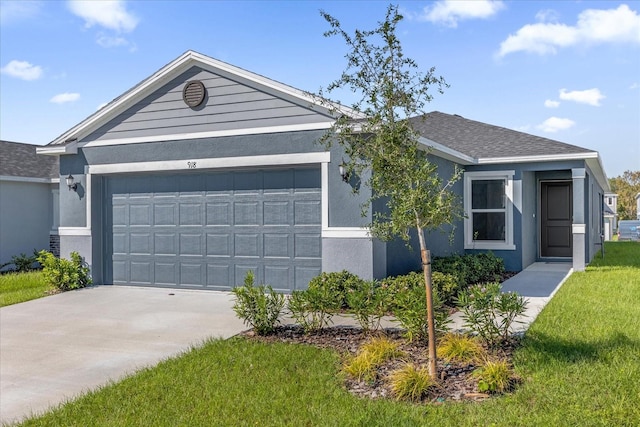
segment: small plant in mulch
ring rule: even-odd
[[[419,402],[428,394],[429,390],[438,387],[437,382],[431,378],[427,367],[414,365],[416,364],[408,363],[402,367],[391,372],[388,379],[393,395],[399,400],[405,400],[415,402]]]

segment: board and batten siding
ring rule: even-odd
[[[135,137],[232,130],[301,124],[328,122],[332,120],[310,109],[197,67],[192,67],[105,124],[84,138],[83,141],[94,141]],[[182,99],[182,92],[185,82],[191,80],[201,80],[208,92],[202,104],[195,108],[188,107]]]

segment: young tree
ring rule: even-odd
[[[370,188],[371,196],[363,207],[367,211],[377,199],[386,205],[386,210],[373,212],[370,233],[384,241],[399,236],[408,242],[410,229],[417,231],[426,286],[426,309],[429,337],[429,370],[432,377],[436,377],[435,331],[432,298],[430,255],[425,238],[425,230],[433,230],[462,216],[459,200],[449,189],[459,177],[459,172],[444,183],[437,173],[437,167],[429,162],[427,149],[419,143],[419,136],[408,119],[422,115],[424,106],[432,99],[431,86],[441,93],[447,85],[444,78],[435,76],[433,67],[426,73],[419,72],[415,61],[404,56],[396,31],[398,23],[403,19],[396,6],[389,5],[384,22],[379,22],[376,28],[368,31],[356,30],[353,37],[343,29],[339,21],[324,11],[320,13],[332,28],[324,36],[340,36],[348,47],[346,71],[326,88],[328,92],[347,87],[361,98],[352,107],[356,114],[340,116],[322,141],[329,147],[336,142],[343,148],[348,158],[347,171],[367,178],[364,184]]]

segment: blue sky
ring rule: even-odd
[[[340,1],[233,1],[0,1],[0,139],[44,145],[177,57],[191,49],[303,90],[315,92],[337,78],[344,68],[346,48],[339,39],[322,37],[328,26],[317,11],[321,9],[338,18],[346,29],[371,29],[384,17],[388,2]],[[475,0],[471,1],[404,1],[397,3],[405,18],[398,27],[405,54],[415,60],[424,72],[434,65],[451,86],[443,95],[437,95],[425,111],[438,110],[600,151],[608,177],[620,176],[625,170],[640,170],[640,1],[601,1],[511,2]],[[350,92],[333,93],[332,97],[348,104],[354,101]]]

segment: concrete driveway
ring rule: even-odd
[[[96,286],[6,307],[0,309],[0,422],[11,422],[33,413],[39,413],[84,391],[123,377],[140,368],[153,365],[164,359],[178,354],[210,337],[230,337],[246,329],[232,311],[233,297],[231,293],[217,292],[110,286]]]

